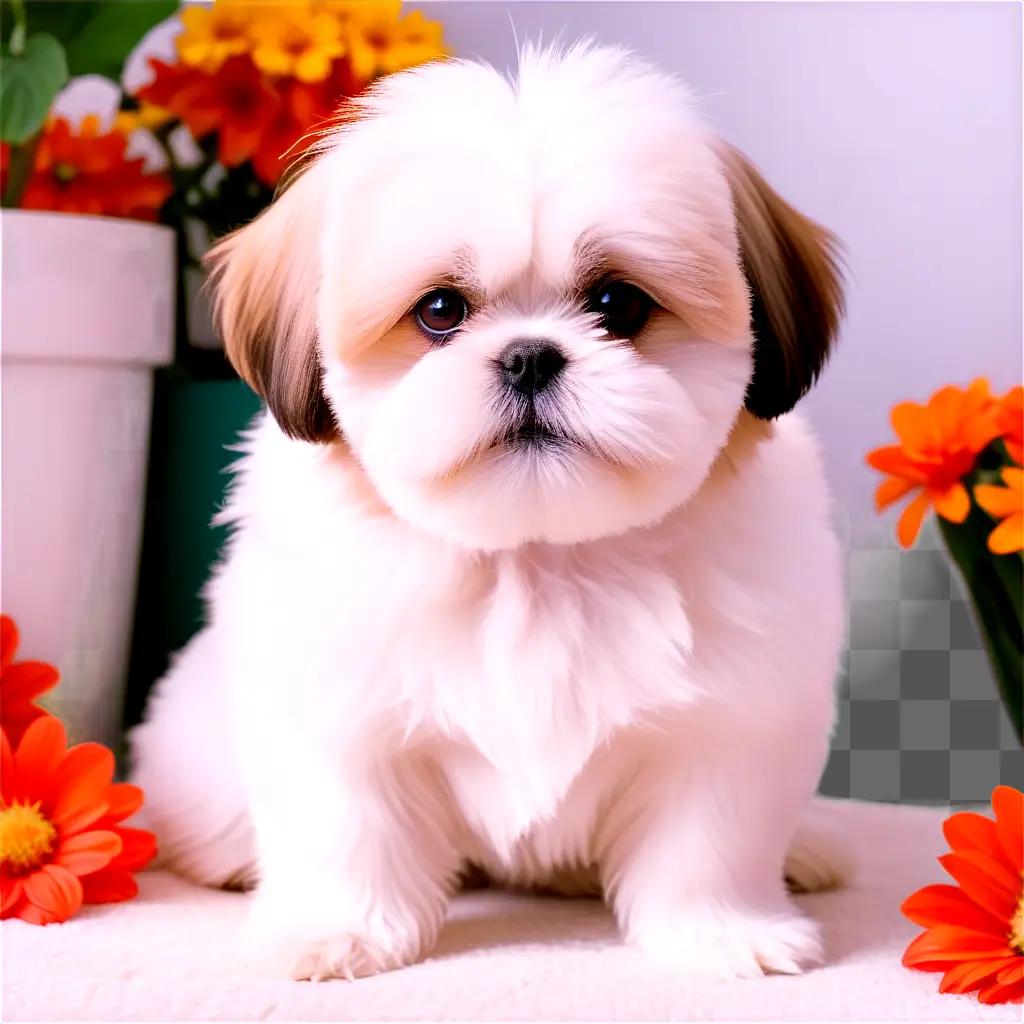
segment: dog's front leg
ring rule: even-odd
[[[639,755],[642,767],[626,793],[616,803],[601,864],[604,883],[626,937],[656,959],[680,971],[723,977],[755,976],[768,972],[795,973],[823,958],[816,925],[799,912],[784,889],[785,853],[804,805],[815,787],[825,747],[825,732],[817,737],[803,726],[766,717],[759,725],[701,721],[698,728],[646,738]]]
[[[433,943],[458,864],[448,829],[448,812],[432,763],[407,755],[383,758],[368,742],[358,751],[298,742],[289,745],[286,755],[278,759],[270,749],[263,758],[249,758],[250,802],[257,834],[260,880],[254,898],[249,938],[259,969],[300,979],[354,978],[410,964]]]

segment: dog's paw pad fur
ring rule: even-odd
[[[380,973],[402,965],[401,963],[380,947],[355,935],[342,935],[335,938],[313,944],[294,957],[288,972],[290,977],[296,980],[325,981],[333,978],[340,978],[350,981]]]
[[[639,943],[654,959],[666,966],[685,974],[717,979],[750,978],[771,974],[800,974],[804,969],[823,963],[824,955],[817,925],[808,919],[794,913],[762,917],[723,914],[689,917],[675,926],[663,927],[657,933],[638,936]]]
[[[419,954],[420,944],[417,935],[371,929],[361,922],[346,925],[343,915],[339,915],[337,925],[325,920],[315,921],[268,915],[265,907],[258,907],[260,912],[251,918],[246,940],[248,966],[255,975],[296,980],[322,981],[337,978],[351,981],[402,967],[414,961]]]
[[[324,981],[336,978],[352,981],[394,969],[406,965],[412,958],[395,952],[370,939],[352,932],[340,932],[329,939],[303,939],[249,941],[249,966],[254,973],[262,976],[304,981]]]

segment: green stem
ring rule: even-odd
[[[33,170],[36,149],[39,139],[38,133],[22,144],[10,146],[7,181],[2,198],[2,206],[6,208],[14,208],[19,206]]]
[[[1022,582],[1024,578],[1024,562],[1019,554],[995,555],[987,549],[987,538],[994,524],[982,510],[973,505],[965,523],[955,524],[939,517],[938,523],[946,545],[966,584],[1002,699],[1019,742],[1024,730],[1024,624],[1022,620]]]
[[[23,0],[10,0],[14,22],[8,46],[12,56],[19,56],[23,52],[27,36],[27,20]]]

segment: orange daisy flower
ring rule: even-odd
[[[1008,554],[1024,550],[1024,468],[1007,466],[1002,469],[1001,474],[1005,487],[979,483],[974,489],[975,502],[993,518],[1003,520],[988,536],[988,549],[996,554]]]
[[[97,743],[83,743],[68,749],[63,724],[49,714],[32,722],[14,751],[5,733],[0,736],[0,919],[15,918],[42,925],[68,920],[85,902],[98,903],[132,898],[138,890],[130,873],[143,867],[156,852],[153,834],[118,824],[141,805],[142,793],[134,786],[111,783],[115,764],[111,752]]]
[[[91,114],[83,119],[78,131],[74,132],[66,119],[56,118],[46,127],[35,152],[34,169],[21,200],[21,206],[26,209],[93,214],[154,221],[161,207],[173,190],[166,174],[145,172],[143,158],[129,159],[126,154],[128,141],[121,131],[101,132],[99,119]]]
[[[1024,386],[1018,385],[1010,390],[999,402],[996,412],[996,421],[1008,453],[1013,461],[1020,465],[1024,465]]]
[[[1023,793],[1006,785],[995,788],[991,801],[996,820],[971,812],[954,813],[944,824],[944,833],[952,851],[938,860],[959,885],[938,884],[924,887],[904,901],[901,910],[911,921],[927,929],[907,947],[902,963],[917,970],[945,972],[938,991],[958,993],[977,992],[980,1003],[1024,1003],[1024,797]]]
[[[39,696],[51,689],[57,684],[59,677],[57,669],[46,663],[39,661],[14,662],[19,642],[19,633],[13,620],[7,616],[0,616],[0,725],[12,744],[17,744],[30,724],[48,712],[33,703]]]
[[[957,523],[963,522],[970,510],[970,497],[961,479],[973,468],[977,455],[1000,433],[995,421],[995,405],[986,380],[978,378],[965,390],[952,385],[936,391],[925,406],[912,402],[900,403],[892,409],[891,421],[900,443],[878,448],[867,455],[868,464],[888,475],[875,492],[876,506],[880,511],[910,492],[917,492],[898,520],[897,534],[900,544],[908,548],[916,538],[925,515],[932,506],[942,518]]]

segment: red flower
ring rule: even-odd
[[[143,158],[129,159],[126,155],[128,141],[120,131],[100,132],[98,117],[88,116],[82,120],[78,133],[73,132],[67,120],[59,117],[48,124],[35,151],[34,168],[21,201],[22,208],[29,209],[115,216],[143,220],[155,220],[160,208],[171,193],[173,187],[165,174],[145,172]]]
[[[214,131],[218,132],[218,159],[226,167],[237,166],[252,157],[280,108],[281,97],[246,55],[228,59],[213,74],[185,65],[168,65],[156,59],[149,60],[155,75],[154,81],[137,92],[139,100],[165,108],[181,119],[196,139],[201,139]]]
[[[47,712],[34,703],[35,699],[55,686],[59,678],[59,672],[53,666],[40,661],[13,662],[20,638],[14,620],[7,616],[0,616],[0,724],[12,744],[17,744],[30,724]]]
[[[338,101],[337,76],[333,75],[322,83],[310,84],[293,81],[283,86],[282,101],[273,120],[268,126],[252,159],[254,173],[265,184],[271,187],[276,186],[285,169],[299,158],[306,144],[317,136],[316,125],[325,123]]]
[[[910,944],[903,957],[904,965],[918,970],[944,972],[939,992],[967,993],[977,990],[980,1003],[1024,1003],[1024,814],[1024,794],[1006,785],[995,788],[991,801],[996,820],[970,812],[960,812],[947,819],[943,830],[952,851],[938,860],[959,885],[936,884],[922,888],[906,900],[900,908],[906,917],[927,929]]]
[[[14,752],[6,734],[0,734],[0,919],[15,918],[42,925],[68,920],[83,904],[117,901],[132,898],[138,890],[131,873],[143,867],[156,854],[153,834],[118,824],[141,805],[142,793],[136,786],[112,783],[114,760],[110,751],[95,742],[67,748],[65,731],[59,720],[49,714],[33,722]]]

